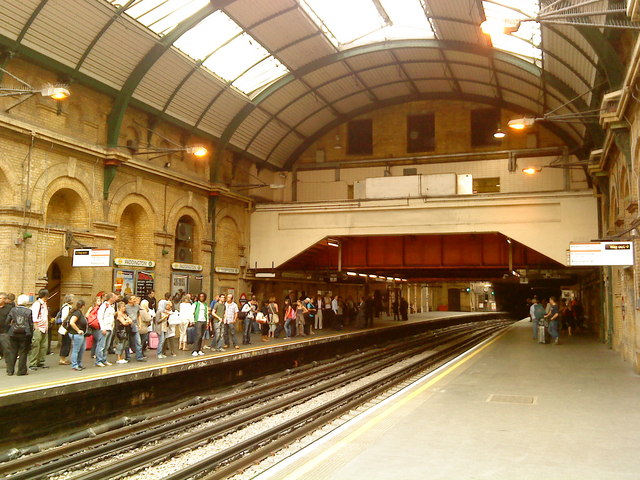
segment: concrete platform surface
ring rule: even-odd
[[[147,378],[151,376],[164,375],[221,362],[228,362],[238,357],[266,353],[269,349],[278,350],[289,348],[300,348],[320,342],[330,342],[334,337],[363,334],[366,330],[347,327],[343,330],[337,331],[326,328],[318,331],[313,335],[296,337],[286,340],[282,337],[263,342],[259,334],[252,334],[252,345],[241,345],[238,350],[231,348],[224,352],[215,352],[211,350],[204,350],[205,356],[192,357],[190,348],[186,351],[178,351],[177,356],[158,360],[155,350],[147,351],[147,362],[137,362],[134,354],[129,364],[115,364],[115,355],[109,355],[109,359],[114,365],[102,368],[96,367],[94,359],[90,358],[90,352],[85,352],[83,364],[86,368],[83,372],[73,371],[70,366],[59,365],[59,349],[54,343],[52,347],[54,354],[46,357],[46,363],[50,368],[32,371],[26,376],[6,376],[4,360],[0,362],[0,406],[40,398],[49,398],[69,392]],[[401,325],[419,322],[428,322],[449,317],[476,315],[476,312],[430,312],[410,315],[408,322],[398,322],[389,317],[384,316],[374,322],[374,329],[394,328]],[[243,336],[239,331],[235,337],[241,342]]]
[[[396,478],[411,479],[564,479],[640,479],[640,408],[640,377],[611,350],[591,338],[576,336],[565,338],[563,345],[539,344],[532,340],[531,323],[523,319],[505,333],[462,360],[443,368],[437,373],[388,400],[374,411],[355,419],[258,478],[350,480],[364,478],[371,480]]]

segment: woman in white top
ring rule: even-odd
[[[179,335],[177,331],[176,334],[179,338],[179,350],[187,350],[187,329],[190,323],[193,322],[193,306],[190,294],[185,294],[182,299],[180,305],[179,310],[180,320],[179,331]]]

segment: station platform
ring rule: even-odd
[[[640,377],[614,352],[590,337],[579,336],[565,337],[561,345],[539,344],[532,339],[531,322],[522,319],[498,337],[489,340],[466,355],[446,365],[313,443],[300,452],[280,462],[257,478],[300,479],[310,480],[367,478],[371,480],[401,477],[405,479],[605,479],[636,479],[640,470],[640,457],[637,451],[640,428]]]

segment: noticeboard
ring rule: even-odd
[[[569,266],[628,266],[634,264],[633,242],[586,242],[584,243],[571,243],[569,249]]]
[[[112,263],[112,251],[109,249],[101,249],[84,248],[80,249],[73,249],[72,267],[111,267]]]

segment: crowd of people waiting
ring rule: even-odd
[[[82,299],[75,300],[73,295],[68,295],[51,323],[47,303],[49,292],[44,288],[38,292],[38,298],[29,306],[30,296],[0,293],[0,353],[5,360],[8,375],[28,375],[27,370],[35,371],[41,368],[49,368],[45,361],[47,354],[51,354],[51,329],[56,329],[59,336],[59,365],[70,365],[73,370],[84,371],[83,359],[87,340],[91,336],[91,356],[97,367],[112,366],[108,355],[115,355],[114,362],[120,364],[129,363],[133,354],[138,362],[146,362],[146,351],[155,350],[158,359],[177,355],[177,351],[190,349],[193,357],[205,355],[204,350],[223,351],[232,346],[239,349],[236,333],[240,327],[243,344],[251,344],[251,333],[259,333],[263,342],[275,338],[313,335],[316,331],[325,328],[340,330],[347,326],[367,329],[382,312],[373,294],[361,298],[357,304],[350,296],[345,301],[341,296],[321,295],[314,298],[304,295],[297,299],[287,297],[279,304],[273,295],[259,304],[255,296],[237,305],[232,294],[221,294],[208,304],[205,292],[194,295],[186,293],[176,298],[167,293],[158,302],[153,291],[143,298],[134,295],[121,296],[112,292],[98,293],[93,304],[88,307]],[[395,320],[408,320],[408,303],[400,298],[392,307]]]

